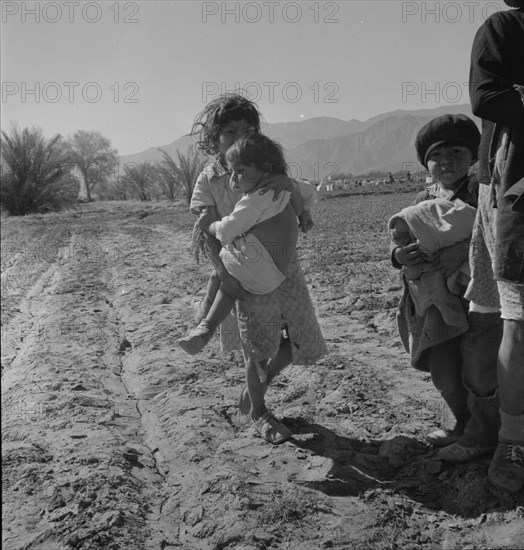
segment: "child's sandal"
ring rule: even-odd
[[[178,340],[179,345],[187,354],[194,355],[202,351],[207,344],[211,339],[214,333],[214,328],[203,320],[199,325],[190,331],[183,337]]]
[[[268,442],[276,445],[284,442],[290,438],[292,434],[283,424],[270,413],[266,411],[257,421],[253,420],[253,424],[258,433]]]

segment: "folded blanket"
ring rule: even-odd
[[[451,201],[444,199],[430,199],[405,208],[389,220],[389,228],[393,229],[398,219],[404,220],[407,224],[414,239],[419,243],[424,255],[429,257],[439,250],[465,240],[471,237],[476,212],[475,208],[459,200]],[[455,319],[458,311],[462,311],[462,306],[452,297],[462,293],[470,275],[469,263],[466,259],[459,270],[446,280],[440,272],[434,270],[430,262],[425,262],[419,267],[412,268],[408,267],[403,270],[409,282],[409,289],[418,315],[422,315],[430,304],[436,305],[442,311],[444,318]]]
[[[418,361],[423,350],[463,333],[468,329],[467,317],[461,298],[470,276],[469,262],[465,261],[459,270],[447,279],[440,271],[435,270],[430,262],[425,262],[419,267],[402,269],[405,275],[405,288],[398,315],[399,331],[407,351],[411,354],[412,364],[418,368]],[[389,220],[389,228],[392,229],[399,218],[404,220],[408,225],[414,241],[418,242],[425,256],[429,257],[440,249],[456,244],[471,237],[476,213],[476,209],[459,200],[453,202],[445,199],[432,199],[407,207]]]
[[[389,228],[393,227],[395,218],[400,217],[406,221],[412,234],[420,245],[425,255],[430,255],[441,249],[470,238],[476,214],[476,209],[460,200],[451,201],[439,198],[424,201],[405,208],[390,219]]]

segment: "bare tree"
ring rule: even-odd
[[[30,212],[42,212],[56,210],[75,202],[78,198],[79,182],[72,172],[72,167],[67,146],[61,136],[57,135],[50,139],[45,138],[40,129],[30,129],[26,128],[20,131],[14,126],[10,133],[2,131],[0,189],[3,208],[13,215],[23,215]]]
[[[192,192],[197,178],[206,163],[206,158],[192,147],[190,147],[185,155],[181,154],[177,149],[177,160],[175,161],[166,151],[159,149],[163,156],[162,162],[158,163],[157,170],[159,181],[163,186],[169,198],[174,199],[179,191],[184,192],[188,204],[190,203]]]
[[[69,145],[71,150],[71,158],[80,171],[83,177],[88,201],[93,201],[92,196],[97,184],[107,180],[114,170],[118,163],[117,151],[111,148],[111,142],[99,132],[95,131],[78,130],[69,141]]]

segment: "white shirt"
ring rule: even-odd
[[[274,200],[274,192],[271,190],[261,195],[258,191],[243,196],[237,203],[232,213],[213,224],[215,230],[216,236],[221,242],[223,246],[232,243],[236,237],[244,234],[255,225],[280,213],[284,210],[288,203],[290,198],[290,193],[287,191],[282,191],[276,200]]]

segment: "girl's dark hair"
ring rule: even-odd
[[[267,173],[275,175],[287,175],[287,166],[282,147],[279,143],[260,133],[252,133],[239,139],[229,148],[226,154],[226,160],[229,164],[234,165],[241,164],[247,166],[254,165],[260,170]]]
[[[239,94],[235,93],[226,93],[209,102],[201,112],[195,118],[190,135],[197,137],[197,148],[206,154],[215,155],[219,153],[217,145],[220,131],[227,123],[244,119],[252,128],[254,132],[260,132],[260,126],[261,116],[255,103]]]

